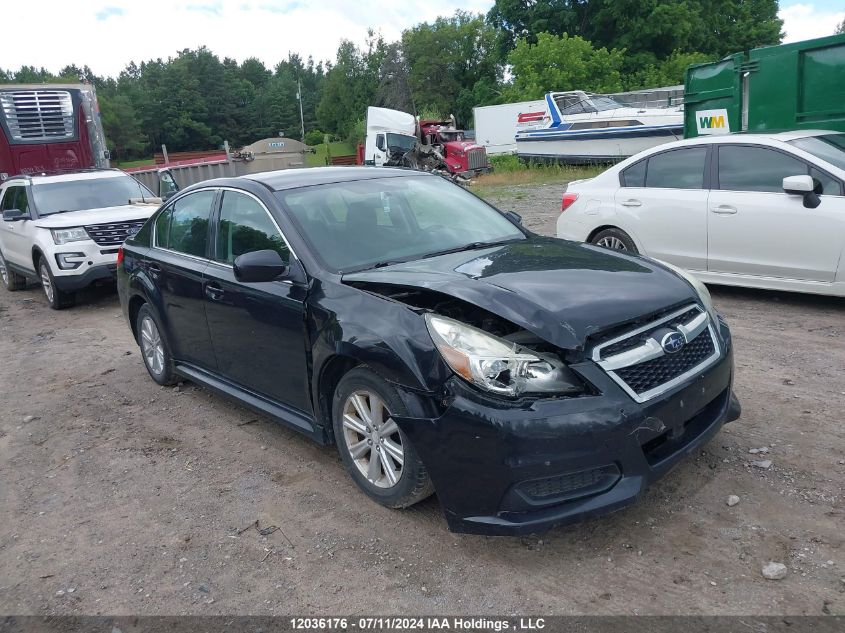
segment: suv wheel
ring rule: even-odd
[[[639,254],[636,246],[631,237],[625,232],[620,229],[614,228],[610,228],[601,231],[594,236],[591,240],[593,244],[614,250],[617,250],[634,254]]]
[[[8,291],[15,291],[25,288],[26,284],[26,278],[23,276],[16,273],[8,267],[3,255],[0,251],[0,278]]]
[[[143,361],[149,374],[155,382],[163,386],[175,384],[176,380],[173,371],[172,357],[157,320],[148,306],[144,304],[139,310],[136,321],[136,330],[139,344],[142,354]]]
[[[52,309],[59,310],[73,306],[75,303],[75,293],[62,291],[56,285],[54,277],[45,258],[41,256],[38,268],[40,281],[43,288],[49,304]]]
[[[392,418],[394,414],[405,417],[408,413],[395,389],[369,369],[357,367],[345,375],[336,388],[333,401],[333,425],[335,440],[345,467],[360,488],[370,497],[381,504],[393,508],[408,507],[430,496],[434,490],[427,471],[407,438]]]

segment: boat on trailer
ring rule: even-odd
[[[537,118],[538,124],[533,126],[529,124],[518,131],[515,138],[517,155],[523,159],[580,164],[596,162],[615,162],[662,143],[683,138],[683,106],[652,108],[633,107],[623,104],[608,96],[576,91],[547,93],[546,97],[549,116],[545,119]]]

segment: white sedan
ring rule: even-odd
[[[556,223],[558,237],[646,255],[682,267],[707,283],[845,296],[845,134],[828,131],[797,131],[780,133],[754,133],[704,137],[668,143],[643,152],[617,164],[593,179],[571,182],[563,196],[561,215]]]

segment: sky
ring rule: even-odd
[[[373,28],[389,41],[397,39],[403,30],[420,22],[452,14],[457,6],[469,12],[487,12],[494,0],[463,0],[459,4],[445,0],[279,0],[69,0],[43,0],[37,4],[39,15],[37,34],[25,28],[3,29],[3,45],[0,49],[0,69],[16,69],[23,65],[42,66],[55,73],[66,64],[88,65],[96,75],[115,76],[130,62],[169,57],[179,50],[204,45],[221,57],[228,56],[241,61],[256,56],[271,68],[291,51],[320,60],[333,59],[340,40],[346,38],[363,45],[368,28]],[[785,22],[786,42],[830,35],[845,16],[845,3],[841,0],[782,0],[780,14]],[[24,3],[18,3],[12,12],[23,12]]]

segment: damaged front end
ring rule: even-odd
[[[408,416],[394,418],[414,447],[428,470],[451,531],[498,535],[533,533],[617,510],[634,503],[647,487],[708,441],[724,423],[739,417],[739,405],[732,393],[733,364],[730,333],[722,320],[715,324],[723,352],[718,361],[674,390],[645,402],[635,402],[590,355],[590,344],[572,349],[559,348],[531,332],[487,310],[435,290],[379,283],[346,281],[350,285],[404,305],[424,318],[438,351],[453,373],[436,394],[436,416],[413,408]]]
[[[398,148],[390,148],[387,160],[383,166],[404,167],[437,174],[459,185],[465,185],[469,183],[469,179],[451,171],[442,153],[434,146],[417,143],[409,150]]]

